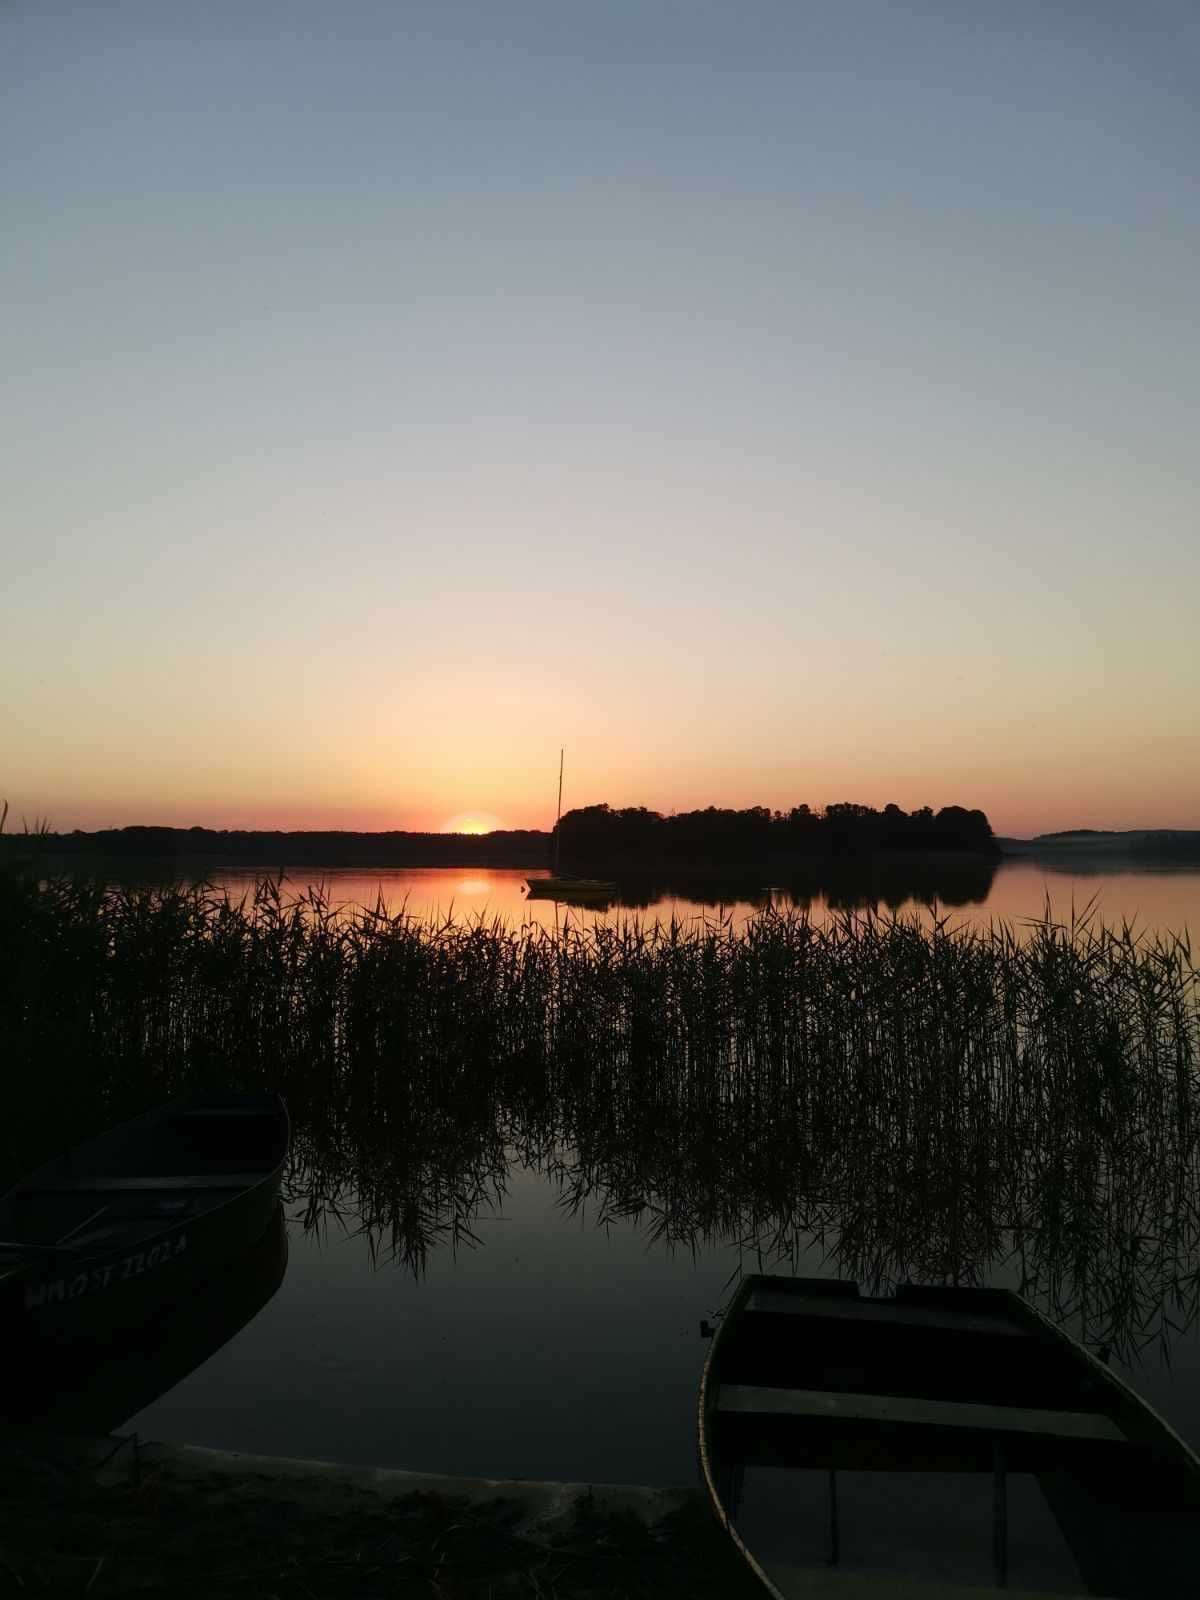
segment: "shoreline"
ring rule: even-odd
[[[141,1440],[135,1433],[92,1437],[9,1429],[0,1435],[0,1501],[7,1513],[0,1552],[0,1591],[106,1596],[131,1593],[211,1600],[227,1596],[395,1597],[448,1596],[463,1600],[508,1596],[513,1600],[607,1600],[652,1594],[665,1600],[738,1600],[762,1592],[695,1487],[658,1488],[644,1485],[463,1477]]]
[[[143,1440],[137,1433],[91,1436],[13,1428],[0,1435],[0,1462],[38,1460],[61,1470],[95,1474],[95,1481],[113,1485],[163,1467],[182,1480],[216,1478],[310,1486],[335,1492],[350,1489],[388,1501],[415,1495],[436,1495],[470,1503],[484,1503],[500,1499],[523,1507],[522,1525],[548,1527],[563,1521],[581,1498],[602,1514],[632,1515],[649,1527],[685,1508],[703,1504],[700,1488],[546,1480],[471,1477],[308,1457],[279,1456],[167,1441]]]
[[[517,857],[489,859],[467,852],[440,859],[395,859],[329,855],[309,859],[260,855],[180,854],[75,851],[25,844],[18,835],[9,842],[0,835],[0,860],[74,871],[127,868],[201,876],[208,872],[271,876],[324,871],[353,872],[435,870],[495,870],[552,877],[554,870],[545,858],[534,861]],[[836,873],[881,867],[998,866],[1007,856],[1026,853],[1022,841],[1022,850],[977,851],[957,848],[882,849],[868,852],[778,852],[750,858],[706,861],[703,857],[665,856],[630,862],[608,858],[564,858],[564,870],[594,875],[604,871],[611,880],[626,883],[705,881],[720,877],[745,880],[772,873]]]

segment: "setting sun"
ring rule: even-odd
[[[444,822],[440,831],[447,833],[480,835],[492,832],[502,826],[500,819],[492,814],[476,812],[463,812],[455,815]]]

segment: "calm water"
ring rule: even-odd
[[[524,887],[532,874],[523,870],[422,868],[384,869],[369,873],[348,869],[305,870],[285,879],[284,890],[298,893],[315,883],[337,905],[374,907],[380,900],[392,914],[403,909],[418,917],[498,918],[517,923],[530,919],[551,928],[567,918],[580,924],[632,915],[665,921],[673,916],[684,921],[726,914],[741,922],[767,906],[805,906],[819,919],[842,907],[872,903],[882,910],[923,913],[932,898],[956,921],[1021,920],[1040,916],[1048,899],[1057,918],[1069,920],[1072,905],[1081,910],[1094,899],[1098,914],[1114,924],[1129,918],[1141,928],[1178,931],[1200,925],[1200,869],[1164,867],[1158,870],[1085,872],[1051,869],[1025,861],[1013,861],[995,869],[922,872],[915,881],[895,869],[875,881],[785,886],[751,893],[744,884],[714,885],[699,891],[656,890],[597,909],[528,898]],[[238,896],[254,891],[254,872],[215,873],[211,881]]]
[[[695,1398],[705,1349],[698,1322],[718,1308],[740,1255],[733,1247],[669,1251],[629,1221],[604,1228],[562,1214],[553,1184],[517,1171],[499,1213],[477,1225],[478,1246],[433,1254],[420,1280],[395,1264],[375,1264],[364,1241],[330,1232],[322,1241],[291,1221],[289,1266],[281,1288],[264,1310],[213,1358],[126,1424],[146,1436],[248,1451],[330,1458],[455,1474],[677,1485],[695,1480]],[[1194,1328],[1173,1342],[1169,1366],[1156,1349],[1132,1367],[1113,1362],[1194,1446],[1200,1446],[1200,1344]],[[835,1275],[815,1245],[795,1266],[802,1275]],[[998,1270],[991,1281],[1015,1288],[1013,1272]]]
[[[421,1279],[395,1264],[374,1266],[364,1241],[330,1232],[320,1241],[292,1223],[288,1274],[273,1301],[218,1356],[129,1423],[147,1436],[281,1454],[327,1457],[456,1474],[671,1484],[690,1482],[694,1471],[692,1416],[703,1353],[698,1321],[716,1308],[738,1256],[730,1250],[673,1253],[652,1247],[629,1223],[605,1229],[563,1215],[547,1182],[517,1171],[500,1212],[477,1223],[478,1246],[434,1253]]]
[[[242,1306],[210,1310],[217,1336],[190,1337],[186,1363],[164,1349],[157,1367],[173,1385],[150,1405],[141,1373],[126,1370],[119,1393],[139,1396],[119,1420],[146,1437],[490,1477],[551,1477],[592,1482],[693,1483],[694,1406],[704,1350],[698,1323],[715,1313],[737,1269],[761,1264],[738,1248],[747,1189],[769,1223],[778,1198],[749,1147],[729,1147],[747,1134],[726,1108],[691,1104],[676,1084],[661,1087],[675,1123],[660,1123],[637,1078],[598,1085],[600,1100],[579,1102],[569,1080],[552,1093],[509,1076],[493,1107],[429,1078],[429,1104],[411,1105],[403,1150],[378,1137],[370,1098],[318,1106],[294,1142],[299,1164],[286,1203],[290,1249],[280,1284],[280,1253],[246,1275]],[[979,1210],[952,1146],[935,1176],[884,1171],[865,1154],[843,1158],[834,1201],[809,1208],[783,1272],[870,1277],[870,1265],[954,1255],[992,1282],[1019,1286],[1010,1251],[1015,1236],[1035,1262],[1043,1308],[1072,1307],[1066,1326],[1097,1341],[1096,1325],[1117,1305],[1127,1339],[1150,1339],[1130,1370],[1134,1382],[1193,1443],[1200,1446],[1199,1220],[1162,1217],[1158,1177],[1181,1152],[1159,1154],[1156,1126],[1135,1135],[1129,1170],[1076,1176],[1109,1135],[1050,1114],[1029,1126],[1032,1148],[1012,1159],[1021,1189],[1011,1215]],[[1200,924],[1200,871],[1065,874],[1014,861],[989,874],[836,886],[792,885],[771,895],[772,904],[806,904],[815,918],[868,899],[888,909],[919,910],[934,897],[961,923],[1038,917],[1048,899],[1059,918],[1093,900],[1101,917],[1157,931]],[[716,915],[721,895],[646,894],[639,904],[597,912],[524,899],[522,872],[425,869],[320,874],[332,901],[431,915],[591,922],[597,915],[694,918]],[[389,1255],[389,1238],[358,1232],[357,1185],[365,1172],[383,1193],[430,1208],[429,1249],[416,1269]],[[784,1100],[749,1131],[786,1151],[797,1147],[797,1120]],[[724,901],[733,920],[749,917],[767,898],[742,889]],[[681,1244],[670,1248],[657,1234],[667,1210]],[[252,890],[253,873],[221,877],[233,893]],[[1077,1320],[1082,1284],[1091,1307],[1091,1323]],[[459,1214],[459,1246],[445,1222]]]
[[[475,1245],[434,1247],[419,1276],[354,1235],[354,1218],[304,1229],[305,1195],[290,1198],[290,1261],[281,1287],[255,1319],[205,1364],[128,1422],[144,1435],[245,1450],[327,1457],[452,1473],[674,1484],[694,1481],[694,1403],[704,1351],[698,1323],[717,1308],[738,1265],[755,1266],[732,1244],[709,1241],[673,1250],[653,1240],[653,1215],[599,1222],[595,1205],[571,1212],[560,1179],[510,1156],[496,1202],[474,1210]],[[1178,928],[1200,922],[1200,875],[1194,871],[1070,876],[1020,863],[1000,868],[981,900],[954,909],[963,920],[1035,917],[1048,897],[1060,917],[1093,898],[1106,919],[1134,918],[1145,928]],[[553,925],[555,905],[522,898],[522,872],[419,871],[324,874],[325,887],[334,900],[372,904],[380,892],[389,906],[419,914],[530,916]],[[1195,1444],[1200,1446],[1200,1352],[1191,1305],[1172,1305],[1195,1294],[1197,1262],[1189,1257],[1171,1263],[1169,1282],[1150,1274],[1147,1304],[1138,1311],[1151,1332],[1176,1322],[1168,1355],[1155,1343],[1130,1370],[1134,1383]],[[666,894],[642,911],[661,917],[711,915],[711,907]],[[825,1248],[815,1244],[780,1270],[836,1275]],[[1017,1286],[999,1248],[988,1270],[992,1282]],[[1114,1263],[1095,1262],[1099,1295]],[[253,880],[229,874],[223,881],[236,890]],[[730,906],[737,917],[754,909],[745,899]],[[824,896],[811,901],[815,915],[829,910]],[[589,920],[594,912],[557,912]],[[620,1150],[604,1158],[620,1166]]]

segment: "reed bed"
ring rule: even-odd
[[[969,1283],[1005,1273],[1089,1340],[1129,1353],[1197,1316],[1200,1230],[1200,982],[1186,937],[1107,927],[1092,916],[980,928],[850,913],[828,925],[769,910],[748,925],[615,922],[557,930],[336,908],[314,890],[288,901],[270,880],[241,903],[209,889],[148,890],[9,875],[0,882],[0,1038],[10,1095],[0,1158],[12,1174],[77,1135],[168,1095],[202,1087],[266,1084],[287,1095],[295,1126],[291,1187],[313,1228],[338,1220],[417,1271],[436,1246],[470,1242],[480,1209],[500,1203],[514,1161],[554,1175],[565,1206],[636,1219],[655,1237],[678,1247],[731,1241],[765,1263],[794,1262],[816,1243],[834,1269],[878,1286],[902,1278]]]

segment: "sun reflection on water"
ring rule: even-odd
[[[470,896],[474,897],[490,895],[494,889],[490,877],[483,875],[474,875],[457,880],[455,887],[455,896]]]

